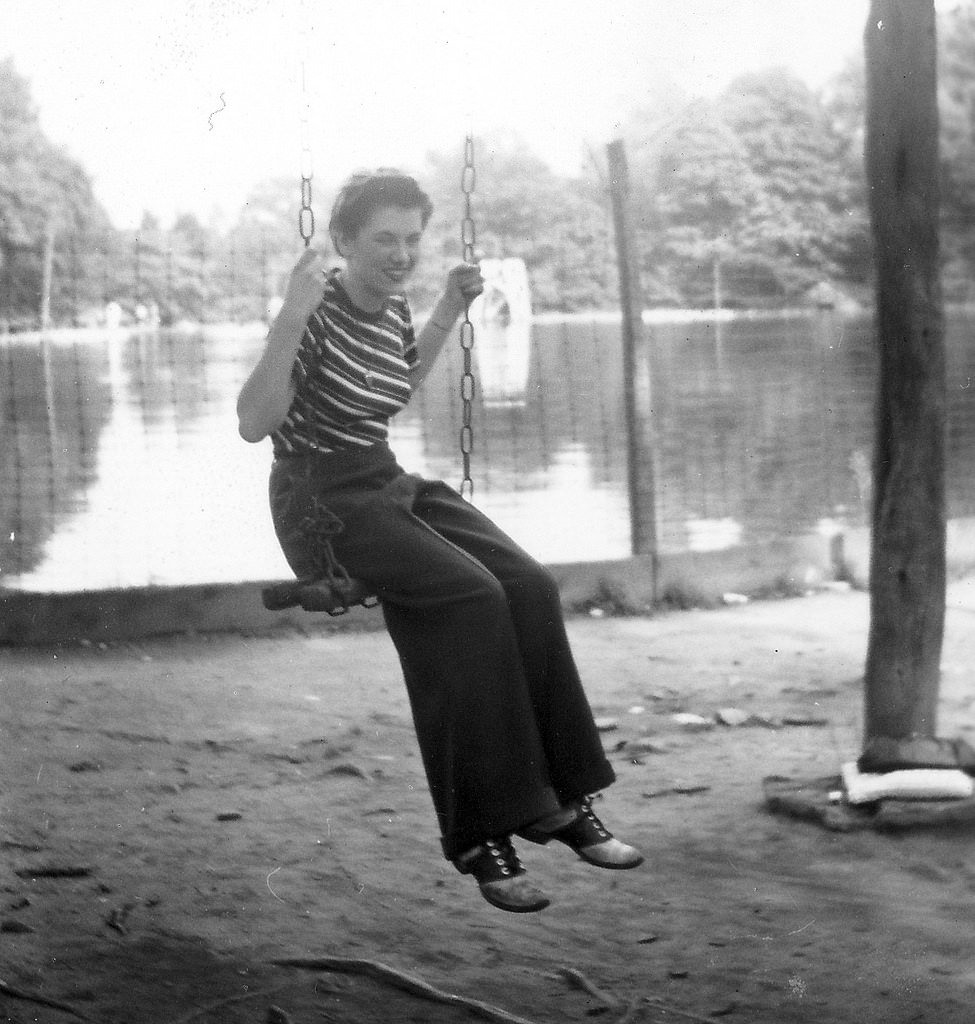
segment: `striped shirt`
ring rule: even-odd
[[[283,456],[370,446],[387,440],[390,417],[401,410],[411,398],[410,371],[419,360],[410,310],[405,296],[391,296],[380,311],[372,315],[356,308],[333,272],[328,275],[324,297],[308,323],[296,355],[293,371],[296,393],[285,420],[271,436],[275,455]]]

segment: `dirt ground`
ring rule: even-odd
[[[645,867],[608,873],[585,865],[563,847],[519,845],[524,862],[554,903],[541,915],[508,915],[489,906],[441,856],[395,653],[385,633],[310,622],[308,631],[262,637],[194,636],[114,645],[0,650],[3,708],[0,732],[0,1021],[52,1023],[83,1019],[102,1024],[456,1022],[479,1019],[542,1022],[877,1022],[972,1023],[975,974],[971,940],[975,901],[972,831],[964,828],[841,832],[767,812],[761,779],[774,774],[800,779],[833,774],[858,753],[868,603],[864,593],[824,592],[802,598],[639,618],[573,618],[570,633],[595,712],[618,723],[603,734],[620,779],[596,804],[609,827],[647,852]],[[974,739],[975,601],[968,583],[950,602],[939,734]],[[437,1003],[369,975],[274,965],[274,960],[326,957],[376,961],[486,1008]],[[766,723],[692,729],[672,717],[681,711],[711,718],[726,707],[765,717]],[[584,977],[605,997],[579,986]]]

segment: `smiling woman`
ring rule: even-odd
[[[433,211],[432,203],[412,179],[392,169],[382,169],[372,174],[356,174],[349,180],[335,201],[329,225],[329,231],[334,247],[346,266],[336,277],[355,306],[367,314],[379,313],[391,297],[402,290],[419,263],[421,238]],[[483,286],[479,269],[472,264],[462,264],[453,269],[448,278],[448,286],[416,341],[416,358],[410,365],[414,387],[423,380],[436,359],[453,324]]]
[[[238,405],[241,436],[254,442],[270,434],[275,456],[270,478],[271,517],[284,554],[299,581],[355,577],[377,595],[402,665],[445,856],[463,873],[473,875],[485,900],[510,913],[542,910],[550,900],[527,881],[510,839],[514,833],[541,844],[557,838],[589,863],[604,868],[633,868],[643,862],[638,851],[614,838],[593,814],[588,797],[614,780],[567,642],[557,585],[549,572],[447,484],[404,472],[388,444],[388,426],[441,351],[448,331],[484,287],[479,266],[465,261],[452,268],[430,318],[417,336],[403,288],[415,268],[432,206],[414,179],[395,171],[383,170],[349,179],[333,207],[329,233],[345,265],[329,272],[315,249],[308,248],[295,267],[262,356],[241,392]]]
[[[358,306],[365,311],[378,311],[392,290],[401,288],[417,263],[420,241],[424,226],[419,210],[393,207],[387,207],[370,217],[369,222],[355,235],[339,235],[335,240],[336,249],[348,268],[347,289]]]
[[[360,307],[368,310],[380,308],[388,294],[400,288],[417,263],[421,238],[432,213],[432,203],[411,179],[392,170],[381,170],[373,174],[355,174],[344,187],[333,207],[329,230],[335,248],[346,263],[348,280],[353,287],[361,286],[371,293],[361,295]]]
[[[277,454],[332,451],[338,445],[386,442],[389,419],[409,400],[409,375],[415,385],[424,379],[457,318],[483,287],[479,268],[474,263],[460,263],[449,272],[445,288],[418,338],[415,334],[408,305],[401,292],[418,261],[421,238],[433,206],[413,179],[387,168],[368,175],[355,174],[339,192],[328,227],[336,250],[345,262],[342,270],[328,271],[325,256],[308,247],[290,276],[282,308],[272,326],[265,352],[243,388],[237,405],[242,438],[255,443],[270,435]],[[299,380],[309,381],[306,390],[298,387]]]

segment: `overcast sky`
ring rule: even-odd
[[[426,150],[456,147],[460,166],[464,135],[509,126],[557,170],[575,170],[586,145],[600,147],[613,138],[620,118],[638,102],[651,102],[668,80],[696,94],[712,94],[741,72],[784,64],[816,88],[860,50],[869,0],[485,0],[239,0],[0,0],[0,57],[12,56],[17,71],[29,79],[45,132],[82,163],[94,180],[97,195],[119,227],[135,225],[148,208],[168,224],[178,210],[206,217],[215,206],[234,213],[253,183],[275,175],[299,175],[303,102],[310,109],[316,181],[330,182],[356,167],[384,164],[417,168]]]

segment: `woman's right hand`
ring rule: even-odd
[[[321,302],[326,286],[324,257],[317,251],[309,248],[300,257],[290,275],[281,308],[270,327],[264,352],[242,388],[237,405],[240,435],[248,442],[258,442],[279,427],[286,417],[295,394],[294,364],[308,321]]]
[[[326,260],[320,252],[313,248],[307,248],[291,271],[279,317],[283,316],[289,320],[304,325],[321,302],[325,289]]]

